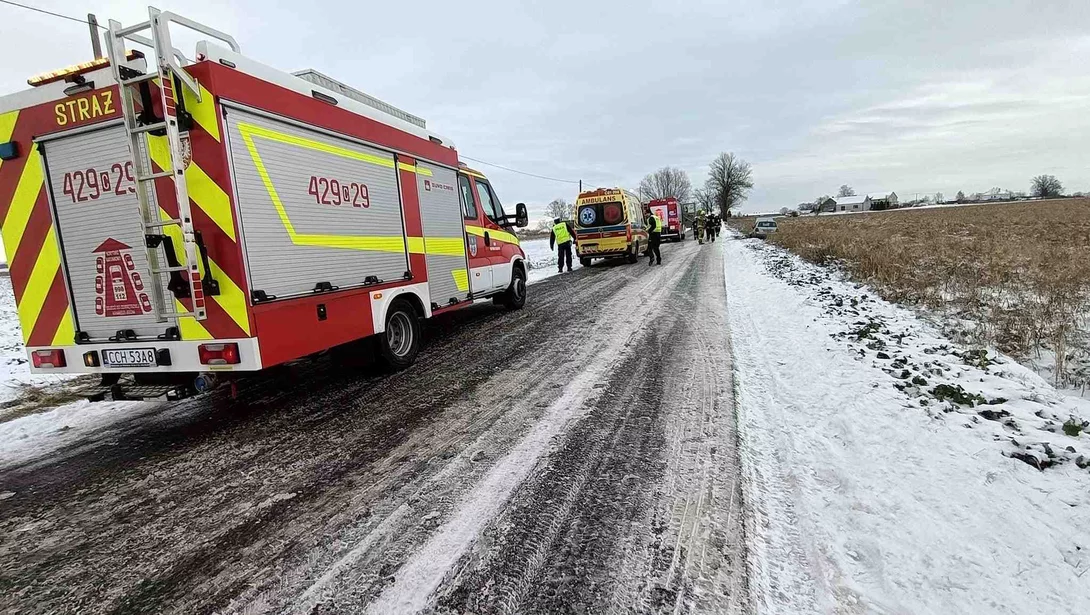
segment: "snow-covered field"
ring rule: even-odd
[[[546,237],[545,239],[522,240],[520,244],[526,254],[527,263],[529,267],[528,278],[529,282],[537,281],[557,274],[557,255],[555,249],[550,250],[549,241]],[[573,270],[580,267],[578,260],[573,253]]]
[[[831,270],[813,266],[784,251],[755,240],[723,241],[746,501],[750,515],[750,586],[763,613],[1090,613],[1090,486],[1088,437],[1065,435],[1062,423],[1081,424],[1090,416],[1090,403],[1060,394],[1029,369],[1001,356],[976,354],[949,342],[911,312],[885,302]]]

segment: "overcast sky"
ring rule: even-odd
[[[744,210],[767,211],[813,199],[847,182],[859,192],[895,191],[904,199],[919,193],[984,191],[994,187],[1027,191],[1033,174],[1054,173],[1069,191],[1090,189],[1090,0],[776,0],[685,2],[649,1],[450,2],[266,2],[160,2],[160,6],[234,34],[247,56],[287,71],[312,67],[426,119],[430,129],[454,140],[461,155],[554,178],[635,188],[643,175],[667,164],[687,170],[696,186],[704,181],[708,162],[721,151],[732,151],[753,164],[755,187]],[[28,76],[90,58],[88,33],[78,24],[0,4],[0,94],[22,89]],[[533,178],[469,162],[489,174],[504,204],[526,201],[536,211],[552,198],[575,199],[577,185]],[[127,24],[146,18],[145,6],[135,2],[18,0],[59,12],[80,16],[94,11],[103,23],[111,16]]]

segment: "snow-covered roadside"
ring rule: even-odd
[[[18,314],[10,278],[3,274],[0,278],[0,403],[12,400],[20,395],[25,385],[40,386],[61,383],[73,376],[30,374],[25,348],[23,341]]]
[[[830,270],[819,268],[760,241],[727,239],[722,242],[736,377],[736,392],[751,541],[750,583],[759,611],[768,613],[865,612],[955,613],[1090,612],[1090,471],[1080,467],[1089,457],[1088,435],[1065,436],[1062,425],[1073,416],[1076,424],[1090,418],[1088,402],[1059,394],[1033,372],[1003,357],[981,355],[951,343],[910,311],[885,302]]]
[[[526,255],[527,263],[529,267],[528,276],[528,282],[533,283],[557,275],[557,257],[555,249],[550,249],[548,239],[521,240],[520,244]],[[573,270],[582,267],[573,253]]]
[[[32,462],[49,454],[87,438],[91,433],[108,428],[118,422],[129,421],[138,416],[155,414],[159,411],[158,404],[149,402],[97,402],[78,401],[41,412],[26,415],[0,424],[0,470]]]

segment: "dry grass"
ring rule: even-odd
[[[1090,377],[1090,198],[1051,201],[881,212],[854,215],[818,216],[779,219],[780,230],[771,240],[815,263],[839,262],[854,279],[869,284],[888,300],[926,307],[952,318],[953,329],[965,342],[993,346],[1023,360],[1054,352],[1054,374],[1058,385],[1085,387]],[[731,220],[735,228],[752,229],[752,218]]]

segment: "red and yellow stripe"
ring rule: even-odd
[[[0,226],[24,341],[29,346],[39,346],[74,343],[74,328],[61,269],[61,256],[50,214],[40,154],[32,141],[33,135],[42,133],[52,109],[39,107],[0,114],[0,142],[15,141],[21,155],[16,159],[0,162]]]

